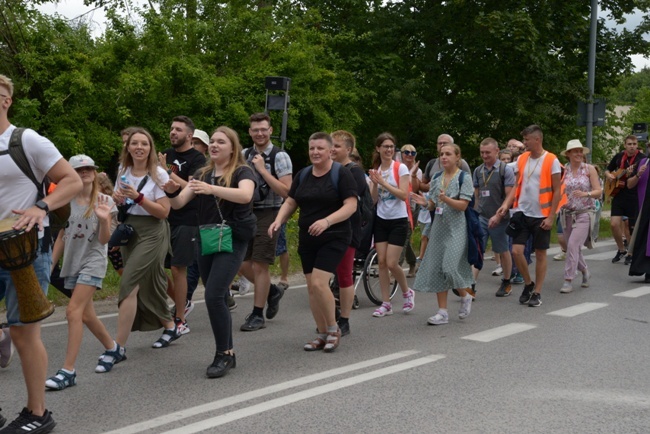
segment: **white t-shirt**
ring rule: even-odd
[[[408,217],[405,201],[399,199],[387,190],[378,185],[378,193],[377,214],[381,219],[390,220]],[[393,168],[393,164],[399,164],[399,169],[398,173],[400,177],[411,174],[405,164],[393,161],[387,171],[381,171],[382,178],[387,181],[389,185],[397,188],[397,182],[394,177]]]
[[[33,183],[20,169],[14,162],[9,154],[0,155],[0,219],[8,218],[13,216],[12,209],[27,209],[35,204],[37,196],[37,189]],[[30,129],[26,129],[22,136],[22,144],[29,163],[36,178],[40,182],[57,162],[63,157],[51,141]],[[15,129],[15,125],[10,125],[5,132],[0,135],[0,151],[7,151],[11,135]],[[45,216],[44,225],[49,227],[49,217]],[[43,235],[41,230],[39,238]]]
[[[517,210],[522,211],[526,216],[536,218],[545,218],[540,207],[539,197],[540,181],[540,176],[545,157],[552,158],[554,157],[549,157],[549,153],[545,151],[540,158],[536,159],[529,157],[523,172],[518,175],[523,178],[521,190]],[[552,165],[551,174],[556,174],[561,173],[561,166],[559,161],[556,157]]]
[[[146,183],[140,191],[147,200],[156,201],[165,196],[165,194],[161,187],[163,185],[168,182],[169,176],[166,171],[159,167],[157,167],[157,175],[160,180],[161,184],[158,186],[150,176]],[[129,166],[124,174],[127,178],[128,183],[136,189],[137,189],[144,176],[136,177],[131,174],[131,169]],[[135,215],[146,216],[150,215],[144,208],[134,203],[128,210],[128,214]],[[122,175],[120,170],[120,176],[116,182],[115,189],[117,190],[121,181],[120,179]]]

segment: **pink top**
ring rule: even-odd
[[[583,162],[574,176],[570,165],[567,165],[564,180],[565,191],[567,198],[567,203],[565,207],[570,210],[575,211],[591,209],[595,208],[595,202],[593,198],[589,197],[574,197],[572,194],[573,191],[580,191],[587,192],[591,191],[591,184],[589,176],[588,166]]]

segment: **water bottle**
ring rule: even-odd
[[[121,184],[125,185],[129,185],[129,183],[127,177],[124,175],[122,175],[120,179]],[[134,203],[133,199],[127,197],[125,200],[125,204],[127,205],[131,205]]]

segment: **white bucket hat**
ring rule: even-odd
[[[566,156],[566,153],[574,149],[582,149],[584,154],[588,154],[590,152],[589,148],[583,146],[581,142],[577,139],[573,139],[568,142],[567,145],[566,149],[560,153],[562,156]]]

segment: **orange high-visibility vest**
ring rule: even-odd
[[[550,215],[553,197],[552,176],[551,172],[553,163],[557,158],[554,154],[548,152],[543,161],[540,175],[539,198],[541,212],[546,218]],[[531,154],[528,150],[517,159],[517,163],[519,172],[518,182],[515,197],[514,208],[517,208],[523,181],[525,174],[524,170]],[[567,201],[563,186],[561,188],[561,198],[556,210],[561,208]]]

